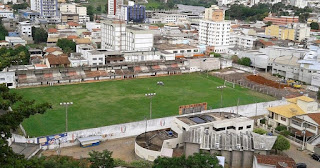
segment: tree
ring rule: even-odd
[[[276,154],[278,150],[282,151],[287,150],[290,148],[290,143],[284,136],[280,135],[279,134],[276,140],[274,146],[273,144],[273,149],[277,150],[276,151]]]
[[[244,57],[238,60],[238,64],[246,66],[250,66],[251,65],[251,61],[250,58],[246,57]]]
[[[100,167],[107,168],[113,168],[115,166],[114,161],[114,160],[111,156],[112,154],[113,153],[107,150],[105,150],[102,152],[93,151],[89,153],[90,156],[89,161],[92,163],[90,167],[95,168],[102,168]]]
[[[20,4],[15,4],[12,6],[12,10],[13,8],[16,12],[17,11],[20,9],[25,9],[29,7],[28,3],[22,3]]]
[[[43,28],[40,28],[32,27],[32,35],[33,39],[36,44],[47,42],[48,34]]]
[[[320,88],[317,93],[317,99],[320,100]]]
[[[268,21],[266,25],[268,26],[272,25],[272,21]]]
[[[0,20],[0,40],[5,40],[5,36],[8,36],[8,32],[5,28],[2,23],[2,20]]]
[[[256,128],[252,131],[258,134],[263,135],[267,133],[267,131],[261,128]]]
[[[283,126],[278,126],[274,129],[276,130],[280,132],[280,131],[287,130],[287,127],[282,125]]]
[[[11,65],[24,65],[29,64],[30,55],[27,48],[24,46],[19,46],[15,48],[6,48],[4,47],[0,48],[0,71],[7,67]]]
[[[87,13],[89,16],[90,17],[90,21],[93,21],[94,19],[94,7],[91,5],[90,4],[87,8]]]
[[[234,63],[238,63],[239,57],[237,55],[233,55],[231,58],[232,62]]]
[[[311,29],[315,30],[319,30],[319,24],[316,22],[312,22],[310,25]]]
[[[68,53],[75,52],[76,48],[76,43],[71,40],[65,39],[59,39],[57,42],[57,46],[58,46],[66,53]]]
[[[14,153],[11,148],[8,144],[7,139],[11,137],[11,131],[16,129],[23,120],[30,117],[30,116],[38,113],[43,114],[47,109],[53,107],[48,103],[36,104],[34,100],[25,100],[19,95],[14,92],[9,92],[9,90],[4,84],[0,84],[0,98],[1,106],[0,110],[5,111],[6,114],[0,115],[0,135],[1,133],[0,140],[0,163],[1,167],[29,167],[34,165],[33,160],[26,160],[23,155],[19,155]],[[12,107],[12,111],[9,111],[9,106]]]
[[[187,159],[184,155],[179,157],[170,158],[162,157],[158,157],[154,162],[153,168],[175,168],[179,167],[186,168],[192,168],[196,167],[207,168],[217,168],[221,167],[217,158],[209,153],[205,152],[200,152],[202,153],[195,153],[194,155],[190,156]]]
[[[96,11],[101,12],[102,9],[101,6],[97,6],[96,9]]]

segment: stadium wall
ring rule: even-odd
[[[41,144],[42,149],[54,149],[58,147],[65,147],[70,146],[79,145],[77,138],[94,136],[98,135],[102,136],[102,142],[110,139],[114,139],[127,137],[136,136],[146,131],[152,131],[162,129],[170,128],[173,121],[176,116],[171,116],[173,117],[168,117],[149,120],[147,122],[147,130],[146,127],[146,121],[141,121],[121,124],[102,127],[68,132],[66,133],[47,136],[34,138],[26,138],[19,136],[13,136],[13,141],[17,142],[26,143],[24,142],[30,143]],[[245,105],[229,107],[218,109],[213,109],[191,114],[201,114],[211,112],[228,112],[238,114],[243,116],[250,117],[258,115],[264,115],[268,114],[267,108],[270,107],[287,104],[287,100],[278,100],[276,101],[264,102],[260,103]],[[177,113],[178,115],[178,108]]]

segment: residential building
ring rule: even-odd
[[[0,43],[0,48],[5,47],[9,47],[9,42],[4,40],[1,40]]]
[[[200,20],[199,27],[199,43],[203,45],[212,46],[216,47],[215,48],[215,52],[220,53],[226,53],[230,44],[230,30],[231,22],[229,21],[224,20],[224,11],[222,11],[216,7],[212,6],[215,9],[207,10],[207,18],[209,19]],[[218,10],[216,12],[211,10]],[[212,12],[212,15],[209,14]]]
[[[205,14],[204,19],[206,20],[219,21],[223,21],[225,17],[225,11],[221,9],[219,9],[219,7],[215,5],[212,5],[210,8],[206,8],[205,10]]]
[[[311,28],[310,27],[309,28],[307,24],[297,23],[296,24],[292,24],[288,26],[292,28],[295,30],[295,41],[299,41],[300,42],[310,37],[310,32]]]
[[[5,27],[7,31],[11,32],[16,31],[19,21],[18,23],[18,19],[14,18],[3,18],[2,21],[2,25]]]
[[[9,45],[12,46],[21,45],[25,46],[26,45],[26,41],[19,37],[12,37],[6,36],[5,39],[5,41],[9,42]]]
[[[70,67],[70,62],[67,55],[61,55],[55,56],[57,55],[50,55],[52,54],[45,56],[45,63],[49,68],[56,67]]]
[[[290,5],[300,8],[305,8],[306,7],[308,2],[305,0],[290,0]]]
[[[320,116],[318,105],[317,101],[313,99],[306,96],[294,97],[296,98],[287,99],[288,104],[279,106],[271,107],[268,108],[269,113],[268,118],[268,124],[272,125],[274,128],[281,125],[286,126],[289,131],[298,136],[304,136],[301,131],[306,131],[306,137],[309,138],[315,135],[319,135],[319,127],[320,123],[318,119]]]
[[[102,34],[101,41],[101,48],[104,49],[111,49],[117,51],[150,51],[153,47],[153,34],[148,30],[146,30],[136,26],[128,26],[122,21],[105,21],[102,23],[101,36]]]
[[[204,54],[201,54],[198,47],[184,44],[160,44],[155,46],[155,48],[158,50],[163,51],[167,53],[170,53],[175,55],[175,59],[188,58],[192,58],[200,56],[198,55],[204,56]]]
[[[18,0],[2,0],[3,4],[8,4],[9,3],[16,4]]]
[[[234,2],[236,0],[218,0],[218,5],[221,6],[225,6],[230,4]]]
[[[245,48],[252,49],[254,47],[254,43],[257,39],[257,37],[252,36],[243,34],[241,33],[231,33],[230,38],[230,45],[241,48]]]
[[[1,8],[0,6],[0,18],[14,18],[14,14],[12,9],[10,8]]]
[[[9,72],[3,71],[1,72],[0,73],[0,84],[7,84],[5,85],[9,88],[16,88],[15,72]]]
[[[86,29],[89,31],[93,31],[95,29],[100,29],[101,31],[101,23],[91,22],[86,22]]]
[[[123,5],[123,0],[108,0],[108,15],[113,16],[117,15],[120,16],[121,5],[122,7]]]
[[[287,26],[271,25],[265,28],[265,35],[272,36],[282,40],[290,40],[294,41],[295,39],[295,30],[290,28],[287,28]]]
[[[61,13],[61,23],[66,24],[68,22],[73,22],[78,23],[79,21],[79,14],[75,13]]]
[[[20,17],[26,19],[30,21],[35,21],[35,20],[40,18],[40,13],[36,11],[28,10],[19,10]]]
[[[137,4],[133,4],[135,3],[133,1],[129,1],[127,6],[121,6],[121,14],[120,16],[121,20],[126,21],[127,23],[131,22],[136,23],[144,23],[145,19],[146,19],[146,15],[145,6]]]
[[[125,62],[135,62],[152,61],[158,61],[164,59],[161,53],[162,52],[156,51],[125,51],[127,52],[122,52],[124,59]]]
[[[255,154],[254,156],[253,163],[253,167],[251,168],[282,168],[291,168],[296,167],[296,162],[291,158],[287,156],[275,155],[265,155]]]
[[[19,22],[18,29],[20,36],[31,37],[32,37],[32,24],[28,21],[24,21],[26,22]]]
[[[82,56],[88,61],[88,65],[93,66],[101,65],[105,65],[106,63],[105,58],[106,56],[104,52],[106,50],[91,50],[93,51],[88,51]]]
[[[60,6],[60,12],[63,13],[76,13],[76,4],[66,3],[61,3]]]
[[[299,17],[297,16],[285,16],[275,17],[270,14],[269,16],[263,19],[263,20],[265,23],[270,22],[272,22],[272,24],[277,25],[284,25],[282,26],[287,25],[293,23],[299,23]]]
[[[58,4],[57,0],[30,0],[31,8],[31,10],[39,12],[41,17],[46,18],[57,18],[59,15]]]

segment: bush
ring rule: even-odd
[[[261,124],[265,124],[266,123],[266,119],[261,119],[260,122]]]
[[[267,131],[261,128],[256,128],[252,131],[258,134],[263,135],[267,133]]]
[[[244,57],[238,60],[238,64],[246,66],[250,66],[251,65],[251,61],[250,58],[246,57]]]
[[[278,126],[274,129],[280,132],[288,129],[287,128],[286,126],[285,126]]]
[[[286,137],[288,137],[290,135],[290,131],[286,130],[284,130],[280,132],[280,134]]]
[[[212,55],[216,58],[220,58],[221,56],[221,54],[212,52],[210,54],[211,57]]]

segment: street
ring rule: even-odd
[[[307,168],[320,168],[320,162],[318,162],[312,159],[312,157],[308,154],[311,152],[305,151],[300,151],[296,149],[299,148],[291,143],[291,146],[289,150],[283,152],[286,154],[290,157],[294,159],[296,162],[297,163],[305,163],[307,166]]]

